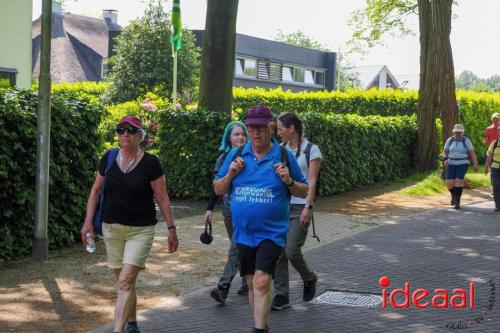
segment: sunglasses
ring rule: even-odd
[[[116,133],[120,135],[123,135],[125,132],[126,131],[130,134],[135,134],[139,131],[138,130],[136,127],[130,126],[117,126],[116,129]]]

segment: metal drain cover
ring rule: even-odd
[[[382,303],[382,297],[378,295],[368,294],[364,293],[360,293],[337,291],[327,291],[322,294],[314,299],[311,303],[322,304],[338,305],[342,306],[359,307],[367,307],[371,308],[377,306]]]

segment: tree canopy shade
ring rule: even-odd
[[[355,29],[350,45],[355,49],[359,50],[366,46],[371,47],[382,43],[382,37],[387,34],[395,36],[401,36],[411,33],[406,24],[406,19],[409,15],[418,13],[419,21],[420,61],[420,74],[419,95],[417,117],[418,130],[417,141],[415,146],[414,163],[416,171],[426,171],[435,169],[438,151],[435,118],[441,116],[443,128],[443,140],[448,137],[454,124],[458,121],[458,112],[455,92],[454,69],[450,38],[453,0],[366,0],[366,7],[361,10],[354,12],[350,23]]]
[[[123,29],[121,33],[117,38],[115,49],[116,53],[110,60],[111,69],[107,79],[110,83],[109,98],[114,102],[120,102],[134,99],[150,90],[164,97],[171,97],[173,76],[172,69],[173,65],[172,48],[170,43],[171,27],[169,16],[159,2],[151,2],[143,17],[136,19]],[[178,52],[178,91],[192,91],[196,89],[199,70],[199,50],[195,45],[194,35],[186,28],[182,35],[182,47]]]
[[[238,0],[208,0],[205,29],[203,39],[200,79],[200,93],[199,104],[200,108],[218,112],[231,113],[232,101],[232,85],[235,61],[236,23],[238,7]]]

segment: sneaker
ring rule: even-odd
[[[290,308],[291,306],[289,303],[289,299],[286,297],[282,295],[276,295],[272,301],[271,310],[276,311],[280,311],[287,308]]]
[[[494,212],[500,212],[500,208],[496,208],[495,207]]]
[[[212,289],[210,292],[210,296],[216,301],[224,305],[227,297],[227,290],[226,290],[219,287]]]
[[[249,290],[247,285],[242,285],[238,291],[237,292],[238,296],[239,295],[245,296],[248,295]]]
[[[270,332],[269,328],[268,328],[261,330],[257,331],[257,330],[258,329],[254,328],[249,332],[252,333],[261,332],[268,333]]]
[[[317,277],[315,273],[314,276],[312,280],[310,281],[304,281],[303,297],[303,301],[307,302],[311,301],[314,297],[316,293],[316,286],[318,278]]]
[[[136,325],[127,325],[125,329],[124,333],[140,333],[140,330],[138,326]]]

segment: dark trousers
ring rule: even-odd
[[[500,169],[496,168],[491,168],[491,175],[493,190],[495,206],[496,208],[500,208]]]

